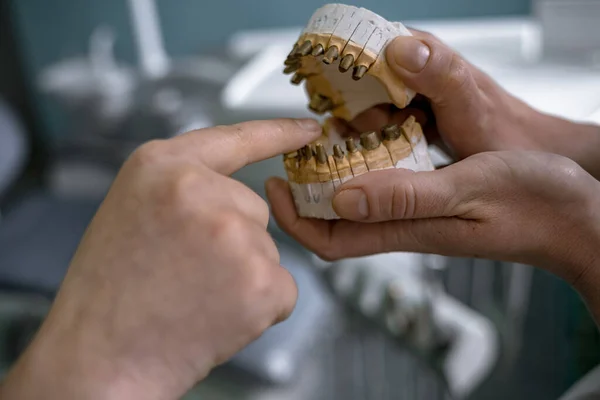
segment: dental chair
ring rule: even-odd
[[[21,351],[37,328],[49,305],[51,299],[63,276],[72,254],[87,223],[96,209],[98,202],[91,201],[63,201],[43,191],[34,190],[25,193],[12,201],[13,206],[1,210],[0,219],[0,342],[2,346],[3,362],[11,362]],[[22,125],[8,106],[0,98],[0,205],[11,193],[11,189],[23,172],[28,153],[26,136]]]

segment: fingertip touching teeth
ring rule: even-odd
[[[341,184],[354,177],[373,171],[395,168],[408,168],[416,171],[433,169],[427,151],[427,144],[420,126],[412,115],[401,125],[387,125],[379,131],[371,131],[362,133],[358,142],[351,136],[343,140],[334,129],[324,132],[320,138],[298,150],[284,155],[284,165],[299,213],[303,216],[330,219],[337,218],[330,203],[335,191]],[[344,150],[340,143],[344,143]]]
[[[399,125],[385,125],[378,131],[363,132],[358,141],[350,137],[343,139],[341,135],[346,133],[336,121],[351,121],[366,110],[382,104],[392,104],[401,109],[406,107],[415,95],[389,68],[383,56],[386,46],[397,36],[411,36],[410,32],[400,23],[393,23],[366,9],[340,4],[328,4],[317,10],[284,61],[284,74],[293,74],[290,81],[293,85],[303,84],[308,96],[308,109],[319,115],[329,113],[338,120],[326,120],[323,129],[323,135],[315,141],[294,152],[286,153],[283,161],[299,216],[326,219],[339,219],[332,206],[335,189],[348,180],[371,171],[393,168],[404,168],[416,171],[427,171],[433,169],[421,127],[412,116]]]

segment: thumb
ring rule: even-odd
[[[333,206],[337,214],[344,219],[365,222],[377,222],[395,220],[447,217],[457,216],[464,212],[464,204],[466,199],[472,198],[473,194],[468,192],[471,185],[458,185],[458,171],[450,166],[441,170],[417,173],[407,170],[394,170],[374,171],[353,179],[341,187],[333,199]]]
[[[471,104],[476,101],[479,95],[478,88],[469,64],[465,61],[453,50],[429,34],[416,31],[413,36],[399,36],[388,47],[386,51],[388,63],[393,72],[411,89],[429,98],[434,106],[455,109],[464,109],[466,104]]]

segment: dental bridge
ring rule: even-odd
[[[400,22],[389,22],[378,15],[363,8],[339,4],[327,4],[315,12],[285,61],[284,73],[292,74],[291,83],[297,85],[304,83],[309,99],[309,109],[320,116],[330,112],[332,117],[324,122],[322,137],[301,149],[284,155],[284,166],[299,216],[331,220],[339,218],[332,207],[332,199],[336,189],[350,179],[372,171],[394,168],[401,168],[416,171],[430,171],[434,169],[428,151],[428,146],[421,127],[414,116],[410,116],[401,124],[382,126],[379,131],[362,132],[358,144],[353,137],[343,139],[335,118],[349,122],[368,109],[383,104],[392,104],[400,109],[406,108],[416,95],[390,69],[385,60],[385,48],[397,36],[413,36]]]

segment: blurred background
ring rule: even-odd
[[[0,0],[0,363],[5,372],[38,328],[62,279],[78,241],[124,159],[136,147],[149,139],[170,137],[191,129],[261,118],[310,116],[302,88],[290,85],[281,65],[306,22],[323,1],[165,0]],[[575,292],[558,279],[531,267],[485,260],[455,259],[403,253],[323,264],[274,226],[269,227],[279,246],[283,265],[293,273],[301,290],[298,306],[291,319],[267,332],[191,392],[188,399],[451,399],[556,399],[600,361],[600,341],[596,327]],[[414,1],[366,0],[346,2],[371,9],[386,18],[435,33],[517,96],[540,110],[575,120],[587,120],[600,111],[600,91],[589,88],[600,87],[600,0],[426,0]],[[245,168],[235,176],[263,196],[262,183],[268,175],[284,174],[279,157]]]

